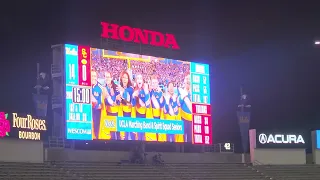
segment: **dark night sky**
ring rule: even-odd
[[[221,1],[200,0],[196,1],[162,1],[156,2],[138,0],[98,1],[69,0],[65,1],[16,1],[12,0],[1,7],[1,63],[1,77],[0,110],[24,112],[33,112],[31,97],[32,88],[35,83],[36,71],[36,62],[40,62],[43,70],[48,72],[52,60],[50,45],[61,43],[72,43],[89,44],[90,40],[97,39],[100,34],[100,20],[126,25],[174,33],[181,47],[181,52],[187,60],[205,62],[212,64],[212,88],[214,96],[213,100],[214,134],[215,141],[240,141],[235,111],[239,100],[239,87],[242,83],[251,97],[252,111],[252,119],[251,128],[275,128],[279,127],[296,128],[302,127],[312,129],[320,128],[320,64],[320,48],[313,47],[313,41],[316,36],[320,36],[320,12],[316,1],[308,1],[292,3],[294,1],[258,1],[254,0],[238,1],[225,0]]]

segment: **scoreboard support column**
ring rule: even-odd
[[[201,145],[201,153],[204,153],[205,151],[205,145]]]
[[[178,144],[178,143],[174,146],[176,146],[176,152],[184,153],[184,144]]]
[[[141,145],[142,152],[145,152],[145,148],[146,146],[145,142],[142,142]]]
[[[245,158],[245,154],[244,153],[240,154],[242,155],[242,163],[246,163]]]

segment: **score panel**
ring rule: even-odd
[[[191,74],[191,85],[192,97],[191,95],[192,102],[193,124],[193,144],[205,144],[207,145],[212,144],[212,124],[211,113],[210,98],[209,65],[205,64],[195,63],[191,62],[190,70]]]
[[[65,44],[65,84],[66,96],[65,100],[66,130],[67,139],[75,139],[92,140],[92,114],[91,97],[90,58],[90,49],[86,47],[82,47],[73,45],[69,45]]]

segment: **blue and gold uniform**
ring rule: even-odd
[[[151,118],[146,116],[148,115],[146,114],[150,114],[150,93],[145,93],[145,91],[143,90],[139,90],[139,93],[137,98],[133,98],[132,100],[132,104],[136,113],[136,118]],[[146,140],[145,133],[139,132],[137,134],[136,140],[141,140],[145,141]],[[146,106],[141,106],[139,102],[140,101],[142,101],[145,105]]]
[[[119,95],[119,92],[114,91],[114,95],[111,95],[111,88],[107,86],[106,87],[107,93],[111,96],[109,97],[111,101],[110,103],[108,99],[105,99],[106,111],[106,123],[105,123],[110,133],[110,135],[111,137],[107,139],[119,140],[121,139],[120,136],[120,132],[117,132],[116,118],[117,118],[119,109],[120,101],[116,101],[116,96]],[[110,104],[111,103],[113,104]]]
[[[98,139],[99,137],[100,127],[101,115],[102,101],[102,97],[103,87],[98,83],[92,86],[92,94],[95,99],[96,99],[97,103],[92,104],[92,112],[93,126],[95,139]]]
[[[151,102],[152,114],[154,119],[164,119],[163,110],[163,108],[165,104],[165,100],[160,98],[163,98],[163,94],[162,91],[156,91],[152,90],[150,93],[150,97],[154,96],[159,106],[160,107],[156,107],[155,104],[156,103],[151,100]],[[149,133],[148,136],[149,138],[146,140],[150,139],[150,141],[158,141],[165,142],[166,140],[166,135],[164,134],[159,134]],[[162,99],[162,103],[161,101]]]
[[[161,111],[164,106],[165,102],[163,99],[161,103],[161,99],[163,95],[162,91],[157,92],[157,91],[152,90],[150,93],[150,97],[154,96],[156,99],[159,105],[159,108],[156,108],[153,101],[151,101],[152,110],[153,118],[156,119],[161,119],[162,113],[162,111]]]
[[[150,93],[146,94],[144,90],[140,90],[139,93],[138,98],[133,98],[132,101],[132,105],[135,106],[136,113],[136,117],[139,118],[146,118],[147,107],[148,108],[150,107],[150,103],[148,104],[147,105],[147,101],[150,101]],[[141,106],[139,102],[139,100],[146,104],[146,106]]]
[[[188,107],[185,102],[185,98],[189,98],[190,101],[191,95],[189,92],[188,95],[182,99],[180,95],[179,98],[180,110],[180,114],[182,121],[183,119],[184,125],[184,141],[187,142],[192,142],[192,113],[190,109]]]
[[[170,97],[169,102],[169,104],[165,103],[164,107],[166,112],[164,115],[164,118],[167,120],[178,120],[177,118],[179,114],[178,105],[177,101],[174,101],[172,97]],[[167,134],[166,137],[168,142],[175,142],[175,135],[173,134]],[[174,114],[171,114],[169,113],[170,107],[174,110],[173,111]]]
[[[135,114],[133,114],[132,109],[131,101],[132,99],[133,89],[130,85],[130,87],[125,88],[123,95],[123,99],[120,103],[119,109],[118,113],[119,117],[130,117],[135,118]],[[130,140],[134,140],[134,133],[130,132],[124,133],[126,132],[120,132],[121,139]],[[129,102],[127,101],[128,99],[130,100]]]
[[[139,90],[139,93],[137,98],[133,98],[132,100],[132,104],[136,113],[136,117],[139,118],[148,118],[148,119],[152,118],[152,113],[150,107],[150,93],[147,93],[143,90]],[[146,140],[150,140],[149,137],[149,133],[145,133],[139,132],[138,131],[136,139],[139,140],[145,141]],[[141,101],[146,105],[142,106],[140,105],[140,101]]]

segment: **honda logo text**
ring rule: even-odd
[[[179,45],[178,45],[174,35],[168,33],[164,34],[160,32],[131,27],[127,26],[120,26],[117,24],[112,24],[105,22],[101,22],[102,31],[101,36],[103,38],[109,38],[117,40],[120,40],[128,42],[132,42],[136,43],[147,44],[155,46],[168,48],[175,49],[180,49]]]

